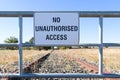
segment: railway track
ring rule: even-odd
[[[56,55],[52,57],[54,59],[55,57],[55,60],[53,60],[49,61],[49,58],[50,57],[56,52],[52,51],[51,52],[36,60],[28,64],[28,65],[23,68],[24,73],[39,73],[39,69],[42,68],[42,64],[45,64],[43,63],[48,64],[45,66],[49,67],[54,64],[55,66],[54,65],[54,68],[49,68],[51,69],[54,69],[55,68],[56,65],[55,65],[54,63],[52,65],[51,62],[52,63],[51,61],[54,61],[58,59],[59,60],[58,58],[62,55],[58,56],[57,55],[61,53],[56,53]],[[85,61],[78,59],[74,58],[74,57],[69,55],[70,54],[65,55],[62,56],[64,60],[66,57],[66,61],[68,57],[75,61],[78,65],[76,66],[80,66],[80,69],[84,71],[77,70],[75,71],[76,70],[72,70],[76,73],[78,71],[81,71],[77,73],[83,73],[87,71],[88,73],[92,73],[97,74],[98,72],[98,67],[88,63]],[[67,69],[71,70],[72,67],[71,66],[73,65],[74,67],[74,64],[73,64],[70,66],[67,64],[71,64],[69,63],[65,63],[64,65],[68,65],[67,67]],[[99,80],[99,79],[98,79],[94,78],[96,79],[92,78],[84,79],[85,78],[82,79],[82,78],[79,80]],[[113,79],[106,78],[102,79],[100,79],[101,80],[120,80],[118,79]],[[63,73],[66,73],[67,71],[68,70],[63,70],[63,72],[61,71]],[[15,78],[11,78],[10,80],[17,80]],[[104,70],[105,73],[110,73],[108,71]],[[57,65],[58,67],[62,68],[62,66],[58,65]],[[55,61],[57,62],[55,62],[56,64],[60,62],[58,61],[59,62]],[[50,62],[46,63],[44,62],[48,61]],[[51,72],[50,70],[45,71],[48,72],[46,71]],[[55,71],[54,72],[54,73],[58,71],[57,70]],[[77,69],[77,68],[78,67],[74,68]],[[46,68],[48,69],[50,69],[48,68]],[[16,72],[18,72],[17,70]],[[66,66],[65,67],[66,69]]]
[[[72,58],[85,70],[88,70],[89,71],[89,73],[92,73],[92,74],[98,74],[98,67],[94,65],[91,64],[83,60],[82,60],[78,58],[77,59],[74,57],[69,55],[66,55],[67,57]],[[120,80],[119,78],[103,78],[102,80]],[[106,70],[106,69],[103,69],[103,73],[110,73],[109,71]],[[92,80],[94,80],[94,78],[90,78],[90,80],[92,79]],[[96,79],[95,79],[96,80]],[[98,80],[98,79],[97,80]],[[101,79],[100,80],[101,80]]]
[[[90,73],[97,74],[98,72],[98,67],[95,65],[93,65],[85,61],[80,59],[81,58],[76,58],[72,56],[70,56],[69,54],[67,55],[66,56],[71,58],[77,62],[84,70],[88,70]],[[105,69],[102,71],[105,73],[111,73],[109,72]]]
[[[38,70],[37,66],[39,65],[37,64],[41,65],[50,55],[50,53],[49,53],[44,56],[38,59],[33,62],[32,62],[23,68],[24,73],[28,73],[37,72]]]

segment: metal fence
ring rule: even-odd
[[[76,12],[74,13],[79,13],[79,17],[95,17],[99,19],[99,27],[100,25],[99,30],[100,28],[99,33],[100,34],[99,37],[100,43],[98,44],[81,44],[78,46],[95,46],[99,47],[99,73],[97,74],[87,74],[71,73],[56,73],[58,74],[54,73],[47,74],[41,73],[43,74],[35,73],[23,73],[22,69],[23,69],[22,61],[23,57],[22,52],[22,47],[27,46],[27,47],[32,46],[34,46],[34,44],[24,44],[22,41],[23,37],[22,32],[23,34],[23,25],[22,27],[23,21],[23,17],[34,17],[34,13],[36,12],[33,11],[0,11],[0,17],[18,17],[19,19],[19,44],[0,44],[0,46],[18,46],[19,48],[19,71],[18,75],[17,73],[12,73],[0,74],[0,77],[24,77],[28,78],[32,77],[39,78],[41,77],[46,78],[50,77],[48,78],[76,78],[80,77],[85,78],[120,78],[120,74],[104,74],[103,71],[103,47],[106,46],[114,46],[119,47],[120,45],[120,44],[116,43],[103,43],[103,18],[106,17],[120,17],[120,11],[57,11],[57,12],[68,12],[66,13],[72,12],[72,13]],[[48,12],[46,11],[40,11],[43,12]],[[55,10],[51,12],[56,12]]]

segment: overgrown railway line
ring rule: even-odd
[[[37,66],[42,64],[50,55],[50,53],[49,53],[45,55],[44,56],[38,59],[33,62],[32,62],[26,66],[25,66],[23,70],[24,70],[25,73],[35,72],[39,71],[38,70]]]
[[[84,73],[89,74],[89,73],[96,74],[98,73],[98,68],[94,65],[90,64],[87,62],[83,60],[74,58],[72,55],[71,57],[68,53],[67,55],[62,53],[57,53],[57,51],[51,51],[51,52],[41,57],[30,63],[26,66],[23,69],[24,73],[80,73],[80,74]],[[86,79],[85,80],[100,80],[96,78],[88,78]],[[17,78],[15,78],[10,78],[10,80],[13,80]],[[112,80],[110,79],[106,78],[108,79],[101,79],[104,80]],[[105,69],[104,72],[108,73]],[[80,78],[80,80],[82,80],[83,79],[85,78]],[[111,79],[114,80],[120,80],[118,79]],[[14,72],[17,73],[18,73],[18,69],[17,71]]]

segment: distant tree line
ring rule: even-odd
[[[50,46],[46,47],[39,46],[35,46],[33,47],[23,47],[24,50],[47,50],[52,49],[54,48]],[[88,46],[70,46],[68,47],[64,46],[60,46],[62,47],[57,47],[57,49],[65,49],[78,48],[87,48],[91,49],[92,48],[96,48],[93,46],[94,47]],[[6,43],[18,43],[18,38],[14,37],[15,36],[11,36],[3,41]],[[11,46],[1,47],[0,45],[0,49],[14,50],[18,50],[20,48],[17,46]],[[30,38],[30,40],[24,43],[27,44],[34,44],[34,37]],[[107,46],[106,47],[107,49]]]
[[[46,47],[36,46],[34,47],[23,47],[23,49],[28,50],[44,50],[42,49],[47,50],[51,49],[51,47]],[[6,43],[18,43],[18,38],[14,37],[15,36],[11,36],[3,41]],[[18,50],[19,49],[18,46],[7,46],[5,47],[0,47],[0,49],[14,50]],[[33,37],[31,38],[30,39],[30,40],[24,43],[27,44],[33,44],[34,42],[34,37]]]
[[[3,41],[6,43],[18,43],[18,39],[16,37],[10,36],[10,37]],[[18,46],[7,46],[5,47],[0,47],[2,49],[13,50],[17,50],[18,48]]]

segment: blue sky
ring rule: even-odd
[[[120,0],[1,0],[0,3],[0,11],[120,11]],[[80,18],[80,42],[83,43],[98,43],[99,41],[98,33],[99,29],[98,18]],[[104,42],[110,42],[119,43],[120,41],[119,35],[120,33],[120,18],[104,18],[104,26]],[[18,30],[19,32],[18,22],[18,18],[2,18],[4,17],[0,18],[0,43],[3,43],[5,39],[9,37],[10,36],[14,36],[18,38],[19,35]],[[29,40],[33,35],[33,18],[24,18],[23,21],[23,42],[25,42]]]

